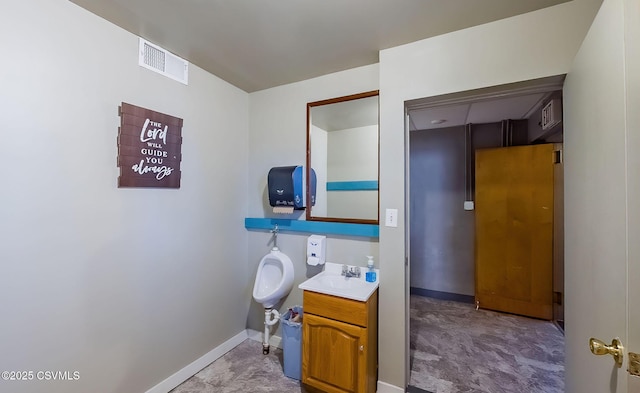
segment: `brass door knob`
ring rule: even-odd
[[[609,354],[613,356],[615,362],[618,367],[621,367],[623,363],[624,352],[624,348],[619,338],[614,338],[611,345],[606,344],[602,341],[594,338],[590,338],[589,342],[589,346],[592,353],[596,355],[605,355]]]

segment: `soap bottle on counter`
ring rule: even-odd
[[[375,282],[376,280],[376,273],[374,269],[374,265],[373,256],[367,256],[368,260],[367,264],[368,268],[368,269],[365,275],[365,278],[367,282]]]

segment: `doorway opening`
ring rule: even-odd
[[[556,328],[564,325],[563,293],[564,271],[563,263],[562,140],[561,104],[564,75],[423,99],[407,101],[408,179],[409,211],[408,215],[410,311],[409,391],[421,392],[452,391],[468,389],[491,391],[491,383],[512,384],[514,390],[531,391],[531,385],[517,389],[523,378],[534,379],[543,385],[540,392],[563,391],[564,354],[562,333]],[[481,198],[480,206],[476,204],[476,151],[513,151],[536,145],[552,145],[549,158],[552,200],[545,201],[543,216],[552,218],[542,225],[545,236],[537,232],[527,236],[528,223],[542,221],[538,216],[527,217],[533,210],[522,196],[539,195],[538,168],[524,168],[531,175],[494,176],[498,182],[480,186],[492,190],[493,206]],[[526,362],[546,362],[546,368],[555,370],[544,378],[532,376]],[[496,170],[484,168],[482,173],[498,172],[505,167],[517,171],[509,161],[498,161]],[[519,189],[505,200],[513,181],[520,181],[528,189]],[[544,314],[528,314],[526,308],[545,309]],[[539,241],[546,236],[549,249],[541,252],[535,251],[545,247]],[[514,216],[500,218],[497,210],[510,211]],[[494,245],[486,256],[481,241]],[[543,341],[557,347],[537,353],[544,345]],[[548,257],[548,268],[539,268],[542,257]],[[527,152],[513,161],[529,162]],[[545,271],[547,276],[538,281],[539,271]],[[506,229],[496,232],[497,225],[506,225]],[[508,238],[519,230],[519,238]],[[527,299],[536,304],[522,306]],[[493,380],[482,379],[493,372]],[[543,307],[536,303],[542,295]],[[536,320],[514,314],[533,316]],[[510,308],[514,303],[521,308]],[[464,358],[447,358],[456,355]]]

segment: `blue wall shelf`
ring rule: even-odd
[[[326,182],[326,191],[359,191],[378,190],[378,181],[337,181],[333,182]]]
[[[379,226],[371,224],[360,224],[331,222],[298,220],[269,218],[245,218],[245,229],[259,229],[272,230],[277,223],[280,231],[307,232],[307,233],[328,234],[379,238]]]

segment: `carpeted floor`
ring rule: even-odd
[[[484,310],[476,311],[474,305],[411,295],[410,343],[411,351],[411,370],[410,385],[417,388],[414,392],[425,391],[436,393],[564,393],[564,337],[558,328],[550,322]]]

